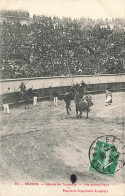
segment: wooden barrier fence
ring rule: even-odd
[[[85,86],[84,89],[84,90],[85,95],[88,90],[89,90],[91,94],[100,93],[104,93],[107,87],[108,88],[113,92],[118,91],[125,91],[125,82],[120,82],[118,83],[109,83],[93,84],[87,84],[86,88]],[[70,86],[63,86],[59,87],[53,87],[47,88],[35,89],[36,92],[37,90],[38,95],[38,99],[43,100],[52,100],[53,98],[53,94],[55,90],[57,91],[60,96],[63,96],[66,92]],[[3,96],[9,97],[9,103],[14,104],[12,103],[16,103],[16,97],[18,93],[19,92],[10,92],[12,93],[7,93],[0,95],[1,104],[0,104],[2,107],[2,102]]]

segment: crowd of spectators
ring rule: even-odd
[[[121,73],[125,72],[125,20],[120,18],[109,21],[108,19],[104,20],[100,19],[101,20],[84,19],[86,18],[76,19],[66,18],[64,17],[61,19],[57,17],[36,16],[34,15],[31,22],[27,25],[25,24],[21,24],[19,21],[8,23],[4,20],[0,25],[1,30],[0,35],[1,46],[0,48],[1,60],[2,78],[20,78],[33,77],[50,76],[71,75],[69,74],[75,75],[82,74],[80,75],[97,74],[110,74]]]

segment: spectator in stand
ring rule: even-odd
[[[37,16],[34,15],[33,20],[29,25],[22,24],[18,22],[8,23],[5,21],[0,25],[1,29],[1,38],[0,40],[1,44],[2,76],[3,79],[12,78],[38,77],[43,76],[56,76],[72,74],[72,75],[91,74],[106,74],[121,73],[125,72],[124,60],[125,58],[124,39],[125,29],[125,20],[119,19],[110,21],[100,20],[92,20],[83,18],[81,19],[73,20],[70,18],[65,18],[61,19],[57,17],[53,17]],[[110,25],[115,27],[111,28],[110,29]]]

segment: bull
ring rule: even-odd
[[[90,108],[93,104],[91,100],[91,96],[86,96],[85,99],[78,99],[76,103],[75,101],[76,107],[76,116],[81,118],[82,116],[82,112],[86,112],[87,113],[87,117],[88,119],[88,114],[90,110]],[[71,111],[70,105],[70,101],[73,100],[73,95],[70,91],[69,93],[66,93],[64,97],[64,100],[66,104],[66,110],[68,115],[69,115],[69,111]]]
[[[82,112],[86,112],[87,116],[88,119],[88,113],[90,112],[90,108],[93,104],[91,100],[91,97],[86,96],[88,97],[84,98],[86,99],[80,100],[79,101],[76,105],[76,116],[82,118]],[[77,113],[80,112],[79,114]]]

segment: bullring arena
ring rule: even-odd
[[[125,181],[125,81],[125,24],[123,0],[112,2],[100,0],[88,1],[83,0],[77,1],[35,0],[27,1],[21,0],[17,1],[3,0],[0,11],[0,81],[0,196],[46,196],[50,195],[59,196],[72,195],[76,196],[81,193],[85,196],[97,196],[101,194],[103,196],[125,196],[125,189],[123,185]]]
[[[124,141],[124,130],[125,108],[125,92],[113,92],[113,103],[109,106],[105,106],[105,93],[92,94],[93,105],[89,114],[89,118],[87,120],[85,112],[82,118],[76,118],[75,107],[74,101],[71,102],[71,110],[70,115],[67,115],[64,101],[58,100],[58,106],[53,106],[53,101],[46,100],[42,101],[39,101],[37,106],[30,105],[30,109],[24,109],[24,105],[15,106],[11,106],[11,114],[7,114],[3,115],[3,111],[1,109],[1,130],[0,132],[1,136],[0,147],[1,151],[0,156],[1,161],[0,164],[0,180],[3,182],[15,182],[18,178],[18,181],[22,182],[30,180],[30,182],[70,182],[70,175],[75,173],[78,182],[107,182],[123,182],[124,174],[123,176],[124,167],[115,173],[115,177],[113,178],[94,172],[90,172],[89,169],[90,163],[88,154],[90,146],[95,139],[103,135],[113,135]]]

